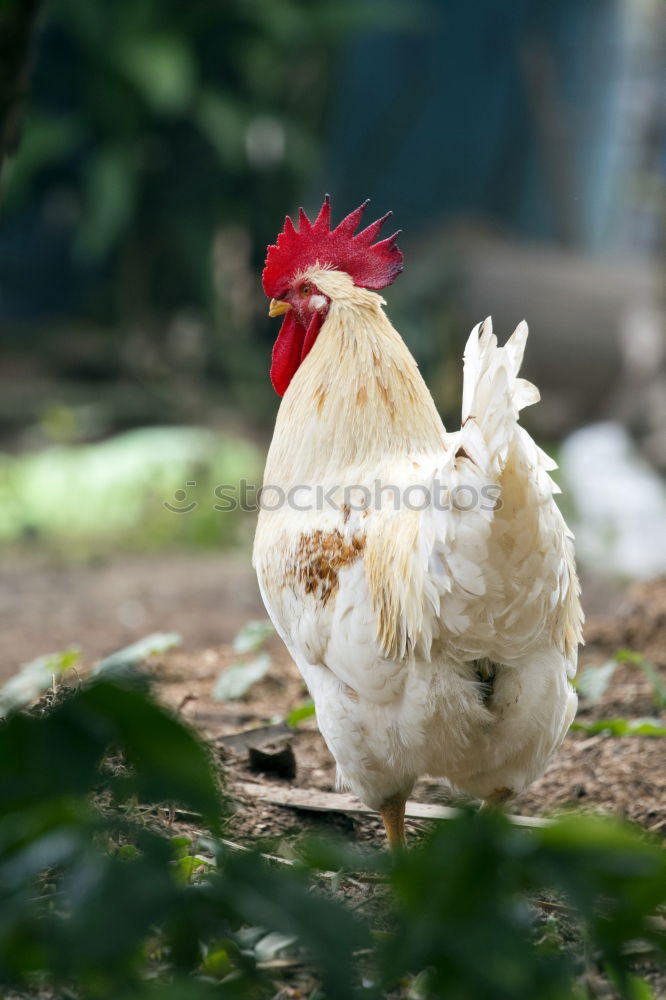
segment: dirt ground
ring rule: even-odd
[[[153,631],[179,631],[184,644],[152,663],[160,695],[185,715],[224,755],[232,788],[235,782],[262,781],[329,792],[335,788],[334,764],[311,718],[279,740],[293,750],[295,775],[287,779],[278,772],[258,773],[247,745],[233,746],[229,736],[279,721],[309,697],[299,674],[277,636],[266,644],[272,660],[268,674],[239,701],[219,702],[212,695],[218,674],[240,658],[229,647],[234,634],[250,619],[265,617],[248,555],[173,554],[120,557],[82,566],[37,559],[6,560],[0,575],[0,676],[7,676],[32,657],[72,645],[80,646],[83,666]],[[655,833],[666,834],[666,740],[642,736],[619,737],[571,732],[544,777],[514,802],[511,810],[527,815],[548,814],[571,807],[617,814],[637,821]],[[590,614],[579,667],[600,663],[623,646],[644,653],[666,677],[666,579],[635,586],[613,603],[612,615]],[[362,839],[375,837],[382,833],[374,817],[306,813],[265,803],[237,791],[232,834],[242,839],[274,840],[308,826],[331,825]],[[657,715],[647,677],[634,665],[619,666],[603,698],[593,706],[581,698],[578,721],[617,717],[633,719]],[[414,790],[414,800],[446,804],[454,801],[451,792],[438,780],[422,779]]]
[[[78,645],[83,663],[92,662],[153,632],[178,632],[183,636],[183,649],[199,649],[230,641],[246,620],[266,616],[248,554],[188,553],[122,555],[86,562],[61,561],[41,555],[4,557],[0,571],[0,681],[12,675],[18,667],[37,656]]]

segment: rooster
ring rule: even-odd
[[[288,216],[275,245],[269,247],[262,282],[270,302],[269,315],[284,317],[272,354],[271,380],[282,399],[268,456],[253,556],[264,604],[312,694],[320,730],[337,764],[338,782],[382,816],[390,847],[404,843],[404,805],[418,776],[443,776],[454,789],[489,803],[502,803],[540,776],[571,725],[578,701],[569,681],[575,673],[582,620],[571,535],[553,499],[552,462],[518,423],[519,409],[538,400],[537,388],[518,376],[528,332],[523,321],[502,348],[498,346],[489,318],[473,330],[465,348],[461,429],[447,434],[411,353],[386,316],[378,290],[390,285],[403,268],[395,235],[375,243],[388,214],[357,233],[367,201],[331,230],[328,195],[314,223],[301,208],[297,229]]]

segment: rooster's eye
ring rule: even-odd
[[[301,287],[300,292],[301,296],[307,296],[311,294],[312,289],[310,285],[306,284]]]

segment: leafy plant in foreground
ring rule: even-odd
[[[559,821],[551,826],[527,832],[510,825],[505,817],[485,812],[467,815],[438,829],[421,848],[400,856],[392,877],[396,898],[397,933],[385,953],[385,973],[390,982],[406,970],[427,969],[425,996],[453,1000],[520,1000],[574,998],[575,957],[563,948],[527,946],[536,912],[529,899],[549,897],[554,887],[570,907],[570,918],[577,926],[577,939],[613,980],[624,996],[633,997],[634,985],[622,947],[633,937],[648,941],[664,955],[666,951],[666,931],[651,921],[651,914],[666,901],[666,855],[658,845],[640,839],[632,829],[616,823],[585,817]]]
[[[223,809],[217,778],[206,749],[190,730],[140,690],[101,680],[85,685],[43,713],[13,714],[0,728],[0,986],[69,985],[81,990],[81,996],[119,999],[125,996],[255,996],[263,979],[236,939],[242,925],[260,923],[268,929],[291,928],[310,950],[334,996],[353,996],[352,949],[370,944],[367,930],[336,901],[312,895],[306,871],[273,871],[254,856],[227,856],[220,845],[217,865],[183,857],[182,838],[173,839],[156,829],[157,809],[175,805],[198,817],[214,835],[219,834]],[[192,983],[180,994],[179,977],[200,973],[212,947],[228,958],[220,984]],[[191,880],[198,869],[207,875]]]
[[[219,781],[207,750],[190,730],[142,691],[101,679],[59,697],[47,711],[11,715],[0,727],[0,987],[35,990],[67,988],[70,995],[103,1000],[265,998],[276,995],[258,941],[278,941],[319,981],[328,1000],[409,996],[437,1000],[574,1000],[584,996],[581,976],[588,968],[603,969],[626,999],[643,1000],[651,995],[646,984],[632,976],[625,945],[638,938],[657,955],[666,953],[666,932],[654,915],[666,902],[666,856],[659,845],[618,824],[578,817],[532,831],[519,830],[498,813],[468,813],[435,829],[416,846],[394,858],[324,842],[307,844],[297,865],[272,865],[254,852],[233,852],[219,837],[224,810]],[[352,911],[335,896],[348,872],[365,879],[374,907]],[[163,821],[165,807],[173,813],[176,806],[208,827],[211,837],[171,836]],[[538,911],[533,903],[555,890],[568,924],[537,936]]]

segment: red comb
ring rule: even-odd
[[[276,298],[283,296],[294,274],[305,270],[315,264],[347,272],[357,286],[372,289],[380,289],[392,283],[403,268],[403,255],[395,244],[399,231],[378,243],[372,244],[382,226],[392,213],[388,213],[354,236],[369,201],[365,202],[341,221],[335,229],[330,230],[330,200],[328,194],[313,224],[301,207],[299,211],[299,229],[295,229],[292,220],[288,217],[275,245],[269,246],[262,280],[267,297]]]

